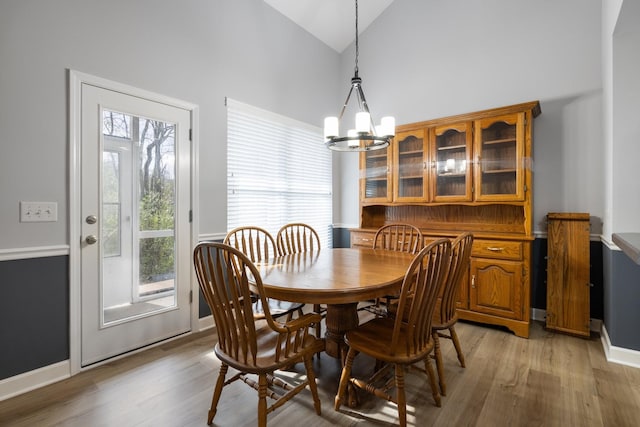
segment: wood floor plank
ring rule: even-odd
[[[445,339],[442,343],[448,394],[442,398],[442,408],[435,407],[424,373],[411,370],[406,375],[408,425],[467,426],[596,426],[635,427],[640,425],[640,370],[607,362],[599,338],[584,339],[545,331],[541,323],[533,323],[529,340],[520,338],[503,329],[459,321],[457,328],[468,368],[460,368],[453,345]],[[133,355],[87,371],[58,383],[0,402],[0,426],[23,427],[66,426],[70,427],[205,426],[219,364],[212,351],[216,339],[212,332],[205,331]],[[316,415],[309,390],[305,390],[268,416],[268,424],[283,427],[312,427],[369,425],[386,426],[398,423],[396,405],[360,392],[361,405],[354,409],[343,407],[338,413],[332,409],[341,367],[336,360],[323,355],[314,360],[323,415]],[[224,388],[214,426],[251,426],[257,424],[257,393],[239,381]],[[374,361],[358,355],[354,369],[358,374],[365,374],[373,368]],[[282,375],[295,379],[304,373],[300,364]]]

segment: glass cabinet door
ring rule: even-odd
[[[524,120],[524,113],[517,113],[483,120],[476,122],[475,137],[476,162],[475,175],[475,199],[479,201],[524,200]]]
[[[389,202],[391,199],[390,160],[391,148],[389,148],[362,152],[360,156],[360,170],[361,174],[360,185],[361,197],[363,201],[372,202]]]
[[[437,202],[454,201],[471,201],[472,197],[471,174],[472,170],[471,159],[472,137],[472,126],[470,122],[436,127],[431,129],[432,149],[432,157],[435,162],[435,172],[431,179],[433,200]]]
[[[395,163],[394,186],[394,201],[426,201],[428,188],[426,184],[427,180],[427,158],[428,152],[426,148],[427,141],[424,129],[398,133],[394,139],[393,146]]]

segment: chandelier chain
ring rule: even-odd
[[[358,2],[359,1],[355,0],[355,28],[356,32],[355,37],[355,66],[354,73],[355,77],[358,77],[358,62],[359,52],[358,31]]]

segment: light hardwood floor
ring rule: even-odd
[[[443,397],[441,408],[436,408],[422,373],[416,371],[407,375],[408,425],[468,426],[640,426],[640,370],[606,362],[599,338],[585,339],[547,332],[540,323],[533,323],[530,339],[518,338],[506,330],[463,322],[457,326],[468,368],[459,367],[451,342],[442,340],[448,395]],[[215,339],[213,332],[205,331],[87,371],[71,378],[0,403],[0,425],[5,426],[205,426],[207,413],[219,364],[212,351]],[[324,355],[314,361],[322,405],[322,416],[315,415],[310,394],[307,389],[268,416],[268,425],[297,427],[374,425],[383,426],[397,424],[397,413],[394,405],[363,393],[359,394],[362,404],[355,410],[343,407],[339,413],[333,410],[333,402],[339,375],[337,361]],[[256,424],[257,392],[239,381],[224,388],[214,426],[250,426]],[[371,369],[373,362],[358,355],[356,366],[362,373]],[[302,371],[299,365],[285,375],[294,377]]]

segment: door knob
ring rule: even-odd
[[[89,235],[85,238],[85,242],[90,245],[95,244],[98,240],[96,236],[94,235]]]
[[[88,215],[85,220],[87,224],[95,224],[97,221],[97,217],[94,215]]]

